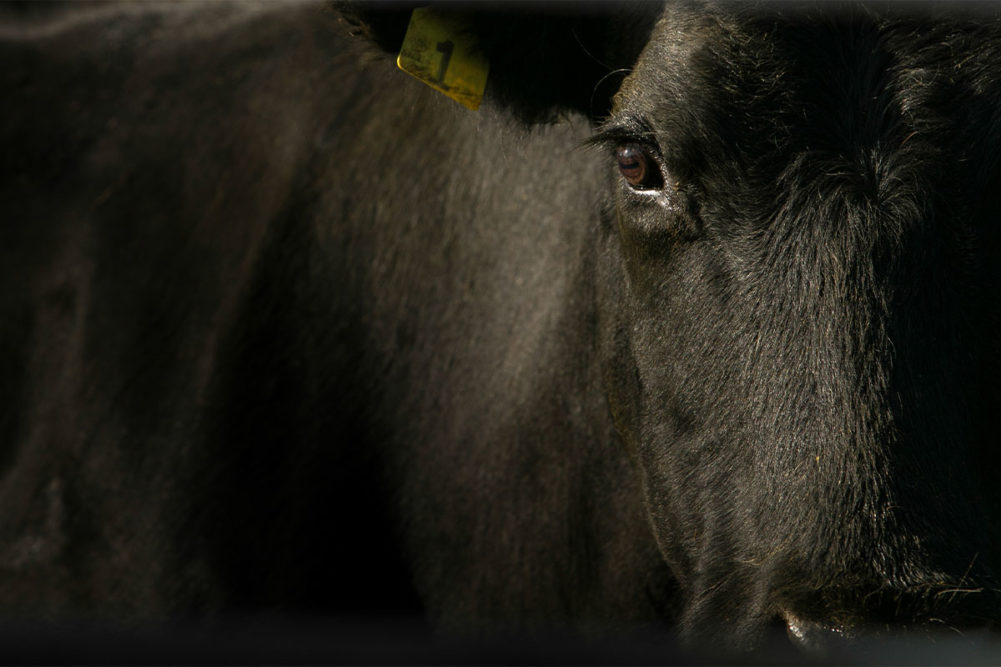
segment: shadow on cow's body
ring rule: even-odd
[[[7,617],[159,620],[209,611],[427,615],[435,628],[466,634],[567,629],[600,636],[660,629],[692,646],[759,648],[776,630],[808,648],[868,635],[933,636],[991,629],[999,618],[999,367],[1001,26],[991,8],[829,5],[448,6],[464,17],[492,65],[482,109],[468,111],[393,68],[409,7],[215,3],[207,5],[77,5],[48,12],[0,12],[3,96],[0,267],[0,611]]]

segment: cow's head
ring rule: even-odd
[[[632,12],[622,24],[604,17],[562,32],[546,28],[552,44],[570,52],[536,61],[520,88],[509,64],[497,69],[497,99],[527,121],[567,107],[598,117],[595,145],[607,165],[609,179],[596,282],[602,363],[610,411],[641,478],[653,530],[684,596],[679,627],[691,639],[725,636],[735,645],[752,645],[773,625],[806,642],[868,630],[985,627],[998,617],[1001,456],[995,413],[1000,408],[1001,200],[997,195],[1001,77],[1001,24],[984,15],[824,6],[671,7],[649,22]],[[634,62],[626,77],[608,77],[619,58]],[[544,77],[563,67],[546,98]]]
[[[754,11],[669,9],[660,20],[598,137],[618,169],[603,287],[615,309],[606,329],[608,391],[618,427],[637,461],[658,540],[688,596],[682,627],[697,636],[727,618],[740,638],[777,619],[800,636],[892,624],[958,627],[981,624],[996,615],[998,467],[998,199],[997,188],[999,36],[982,17],[916,17],[826,6],[809,11],[777,7]]]

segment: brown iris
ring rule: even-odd
[[[636,189],[654,189],[660,186],[659,170],[656,163],[644,148],[635,144],[620,146],[616,151],[616,159],[621,173],[630,186]]]

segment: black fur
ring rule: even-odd
[[[0,611],[8,617],[162,619],[214,611],[428,616],[433,627],[465,633],[567,629],[595,635],[664,628],[692,644],[753,649],[776,628],[809,645],[870,633],[961,631],[991,627],[999,619],[999,315],[1001,26],[991,7],[730,5],[544,6],[447,5],[470,21],[492,63],[484,107],[471,113],[393,68],[409,5],[181,4],[90,5],[0,14],[0,90],[6,103],[0,121],[0,280]],[[615,149],[641,145],[664,182],[655,192],[635,192],[616,172]]]

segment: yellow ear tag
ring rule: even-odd
[[[429,8],[418,8],[413,11],[407,31],[397,59],[398,67],[472,110],[478,109],[484,93],[489,67],[487,59],[478,48],[476,36],[459,18],[438,13]]]

